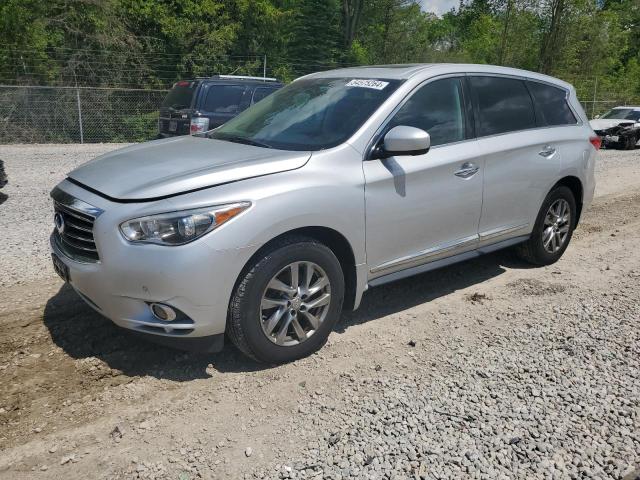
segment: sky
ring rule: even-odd
[[[457,7],[459,4],[459,0],[420,0],[420,2],[424,11],[428,11],[436,13],[437,15],[441,15],[449,11],[453,7]]]

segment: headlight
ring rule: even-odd
[[[126,240],[137,243],[149,243],[173,246],[188,243],[208,233],[239,214],[251,205],[247,202],[238,203],[183,211],[166,213],[142,217],[129,220],[120,224],[120,231]]]

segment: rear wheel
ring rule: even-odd
[[[540,210],[531,236],[528,241],[518,246],[516,251],[521,258],[530,263],[537,265],[548,265],[554,263],[562,256],[570,241],[575,227],[576,215],[576,203],[572,192],[567,186],[560,186],[553,189],[546,197]]]
[[[231,300],[228,321],[228,334],[233,343],[244,353],[257,360],[268,363],[284,363],[308,356],[323,346],[340,315],[344,294],[344,277],[339,261],[328,247],[312,239],[304,237],[291,237],[280,241],[253,262],[242,275]]]

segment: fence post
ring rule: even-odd
[[[77,108],[78,112],[78,118],[80,134],[80,139],[82,145],[84,142],[83,130],[82,113],[80,97],[79,89],[77,87],[76,89]]]
[[[267,57],[265,53],[263,61],[263,78],[266,78],[266,73]]]
[[[591,117],[594,118],[595,107],[597,95],[597,91],[598,77],[595,77],[594,88],[593,96],[592,111]]]

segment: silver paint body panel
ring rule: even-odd
[[[323,227],[343,235],[354,253],[356,277],[355,306],[368,287],[449,264],[527,239],[542,201],[554,184],[565,176],[576,176],[584,186],[583,206],[590,204],[595,186],[594,171],[596,152],[588,141],[592,131],[570,85],[550,77],[502,67],[442,64],[345,69],[313,74],[319,77],[398,78],[406,80],[348,141],[334,148],[313,152],[288,152],[188,136],[146,143],[109,153],[73,171],[57,188],[103,211],[94,223],[94,236],[101,263],[83,265],[64,258],[69,267],[72,285],[99,308],[100,312],[124,328],[143,329],[150,321],[149,301],[174,305],[194,321],[193,330],[183,336],[217,335],[225,331],[228,305],[236,280],[251,257],[266,243],[279,235],[305,227]],[[393,111],[416,87],[437,77],[480,73],[535,79],[565,88],[580,123],[574,126],[534,129],[433,147],[426,155],[393,157],[383,160],[367,160],[368,147]],[[249,200],[252,206],[242,214],[194,242],[177,247],[129,244],[117,230],[124,220],[159,213]],[[469,162],[479,168],[468,176],[456,175]],[[537,154],[550,144],[557,151],[548,158]],[[175,333],[158,330],[150,333],[169,336]]]
[[[310,152],[292,152],[268,149],[187,135],[158,140],[131,146],[102,155],[70,172],[68,177],[110,197],[123,200],[140,200],[168,196],[253,177],[261,176],[299,168],[307,162],[310,156]]]

